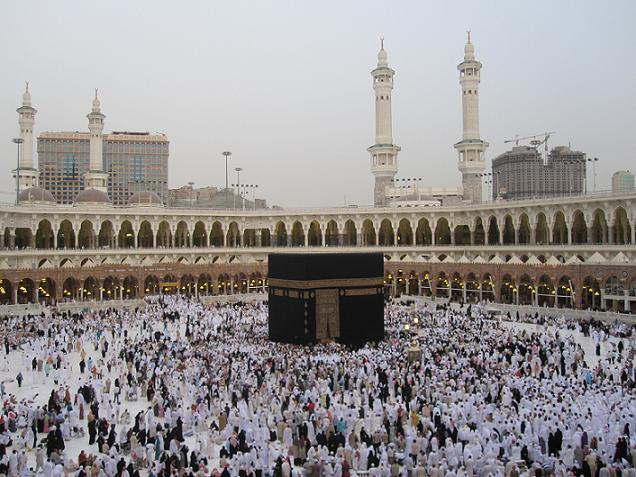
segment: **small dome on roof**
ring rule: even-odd
[[[151,191],[142,191],[132,195],[128,200],[128,206],[163,206],[161,199],[157,194]]]
[[[56,203],[56,200],[52,194],[48,191],[39,187],[30,187],[20,192],[19,197],[19,203],[29,203],[33,204],[42,203]]]
[[[88,188],[90,189],[85,189],[78,194],[74,201],[74,204],[88,204],[92,203],[99,204],[110,204],[110,200],[108,196],[105,192],[92,188]]]

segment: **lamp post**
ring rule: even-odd
[[[228,186],[228,157],[232,155],[232,151],[225,151],[222,153],[225,158],[225,190],[227,194]]]
[[[242,170],[242,168],[240,167],[236,167],[235,170],[237,173],[237,188],[239,195],[240,193],[240,173]],[[234,194],[234,209],[236,209],[236,194]]]
[[[16,179],[16,205],[19,205],[19,187],[20,157],[20,144],[24,143],[24,138],[13,138],[11,141],[17,145],[17,156]]]
[[[587,158],[587,161],[592,163],[593,173],[593,191],[596,192],[596,164],[599,160],[598,156],[594,158]]]
[[[244,184],[243,187],[243,192],[244,196],[247,195],[247,190],[250,189],[252,190],[253,207],[254,211],[256,209],[255,194],[255,190],[258,186],[259,185],[251,184]],[[245,197],[243,197],[243,208],[245,211]]]

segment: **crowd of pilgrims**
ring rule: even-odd
[[[272,343],[267,340],[267,303],[206,305],[178,296],[148,297],[144,307],[72,313],[50,310],[38,316],[4,317],[0,330],[4,342],[0,428],[0,475],[15,477],[74,475],[78,477],[213,476],[230,477],[351,476],[392,477],[537,476],[636,477],[636,418],[634,340],[631,326],[557,319],[559,326],[535,325],[525,327],[490,319],[483,308],[386,304],[384,341],[353,350],[332,342],[309,347]],[[598,351],[586,357],[579,333],[593,335]],[[408,360],[408,350],[415,345],[421,350],[421,360]]]

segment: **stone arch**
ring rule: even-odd
[[[210,274],[206,273],[203,273],[198,276],[197,282],[198,294],[205,296],[212,295],[214,292],[214,286],[212,278]]]
[[[528,215],[526,213],[522,213],[520,217],[518,233],[518,244],[530,244],[532,235],[529,219]]]
[[[411,224],[409,220],[404,218],[399,221],[397,233],[397,245],[404,245],[408,246],[413,245],[413,232]]]
[[[60,224],[58,228],[57,239],[58,249],[66,249],[75,248],[75,232],[72,223],[68,219],[64,219]]]
[[[481,286],[482,290],[482,299],[489,301],[495,301],[495,285],[493,276],[489,273],[483,274]]]
[[[192,234],[192,246],[201,248],[202,247],[207,247],[208,239],[207,241],[208,235],[203,221],[196,221]]]
[[[470,229],[468,225],[459,225],[455,227],[454,234],[454,244],[458,246],[463,246],[471,244],[471,233]]]
[[[37,284],[38,292],[38,303],[43,303],[47,305],[54,303],[56,295],[56,282],[52,279],[50,277],[46,277],[39,280]]]
[[[325,245],[330,247],[339,246],[341,241],[337,222],[333,219],[328,221],[325,231]]]
[[[466,299],[467,302],[479,302],[480,281],[472,271],[466,275],[465,281]]]
[[[88,220],[81,221],[79,232],[78,230],[78,248],[85,249],[90,249],[95,248],[96,244],[96,236],[92,222]]]
[[[357,246],[357,229],[355,224],[353,220],[350,219],[345,222],[342,235],[343,239],[342,241],[344,246]]]
[[[263,247],[271,247],[272,244],[271,239],[271,234],[269,229],[265,228],[264,227],[261,231],[260,246]]]
[[[310,224],[307,234],[307,244],[310,246],[322,246],[322,234],[321,227],[318,221],[313,220]]]
[[[631,243],[631,229],[629,220],[626,211],[623,207],[618,207],[614,212],[614,223],[612,227],[613,243],[622,245]]]
[[[120,289],[120,283],[118,277],[109,276],[104,279],[102,286],[102,300],[115,300],[119,299]]]
[[[182,220],[177,223],[177,226],[175,232],[174,241],[175,247],[180,248],[190,247],[190,241],[191,237],[188,225],[185,221]],[[240,241],[240,237],[238,240]]]
[[[129,220],[124,220],[121,225],[118,235],[118,244],[119,248],[134,248],[135,244],[135,236],[132,224]]]
[[[437,298],[450,298],[450,291],[451,293],[450,285],[450,281],[447,275],[443,272],[439,272],[436,281],[436,288],[435,286],[436,294]]]
[[[219,221],[215,221],[211,227],[210,238],[209,242],[211,247],[224,247],[224,234],[223,229]]]
[[[463,300],[464,289],[463,278],[459,272],[455,272],[452,276],[450,283],[451,300],[458,302],[462,302]]]
[[[248,289],[248,280],[247,276],[243,273],[242,272],[237,275],[235,275],[234,280],[234,285],[235,293],[239,293],[243,294],[247,293]]]
[[[538,245],[547,245],[550,243],[549,228],[547,223],[547,219],[544,213],[540,212],[536,217],[535,238],[535,243]]]
[[[500,289],[500,302],[507,304],[514,304],[516,301],[516,295],[517,289],[515,281],[510,274],[505,274],[502,278]]]
[[[230,223],[226,236],[226,247],[241,247],[241,234],[237,222],[234,221]]]
[[[421,294],[429,297],[433,295],[433,291],[430,273],[427,271],[421,273],[419,278],[420,280],[420,286]]]
[[[570,277],[568,276],[562,276],[559,280],[556,290],[556,298],[558,307],[574,308],[575,304],[575,288]]]
[[[288,238],[287,233],[286,224],[282,221],[278,221],[275,226],[274,231],[274,246],[279,247],[286,247]]]
[[[123,283],[122,295],[124,299],[134,299],[139,297],[139,284],[138,280],[135,276],[129,275],[124,278]]]
[[[381,221],[379,230],[378,235],[378,242],[380,246],[395,246],[395,235],[393,225],[390,220],[385,218]]]
[[[587,243],[587,227],[584,215],[582,211],[576,210],[573,214],[572,218],[571,235],[571,240],[573,244],[583,244]]]
[[[63,283],[62,290],[62,296],[63,300],[68,301],[75,301],[80,300],[80,283],[76,278],[72,277],[67,277]]]
[[[147,248],[152,248],[154,245],[154,233],[151,224],[146,220],[141,222],[137,236],[138,247]]]
[[[554,216],[554,224],[552,228],[552,244],[568,244],[568,228],[565,219],[565,214],[561,211],[557,211]]]
[[[503,241],[503,245],[514,245],[516,241],[515,236],[516,238],[516,233],[511,215],[507,214],[504,218],[504,223],[502,237]]]
[[[256,245],[256,230],[254,229],[245,229],[243,233],[243,242],[242,242],[244,247],[255,247]]]
[[[291,231],[291,247],[303,247],[305,244],[305,233],[302,225],[299,221],[295,221],[292,226]]]
[[[196,281],[194,277],[190,274],[184,274],[180,280],[180,293],[190,296],[194,295],[196,288]]]
[[[51,224],[47,219],[44,219],[39,222],[35,237],[35,247],[39,249],[50,249],[54,248],[54,235],[53,230]]]
[[[488,231],[487,235],[488,245],[500,245],[500,234],[498,222],[496,216],[490,216],[488,220]]]
[[[482,218],[478,216],[475,219],[473,237],[473,245],[486,245],[486,234]]]
[[[593,214],[593,218],[591,230],[592,243],[599,244],[603,244],[608,243],[608,227],[605,215],[605,212],[601,209],[596,209]]]
[[[551,278],[546,275],[541,275],[537,283],[537,300],[538,306],[554,306],[555,296],[556,292]]]
[[[102,248],[109,247],[115,247],[116,245],[114,238],[115,237],[113,223],[109,220],[104,220],[101,225],[98,234],[98,246]]]
[[[583,309],[588,309],[597,310],[601,308],[601,290],[599,282],[593,276],[588,276],[584,278],[582,289],[582,305]]]
[[[23,278],[18,282],[17,287],[17,304],[25,304],[32,303],[36,301],[36,297],[37,291],[36,286],[33,280],[29,278]]]
[[[438,219],[435,229],[435,245],[447,245],[451,244],[451,231],[450,226],[448,221],[444,216]]]
[[[518,287],[518,300],[520,305],[532,305],[534,302],[534,284],[530,276],[524,273],[519,280]]]
[[[95,277],[89,276],[84,280],[82,288],[84,300],[94,300],[99,299],[99,281]]]
[[[362,229],[362,246],[373,246],[377,245],[377,237],[375,227],[373,223],[370,219],[363,220]]]
[[[415,241],[416,245],[432,245],[432,237],[433,237],[429,221],[425,218],[418,219],[418,221],[415,233]]]
[[[217,282],[218,294],[227,294],[231,293],[232,289],[232,283],[229,276],[223,273],[218,276]]]
[[[5,305],[12,304],[13,300],[13,285],[10,280],[6,279],[0,279],[0,304]]]
[[[159,278],[155,275],[148,275],[144,281],[144,290],[145,294],[150,295],[155,295],[160,293],[160,282]]]
[[[626,311],[625,308],[624,298],[625,286],[623,282],[616,276],[612,275],[605,280],[604,293],[605,308],[615,312],[622,312]]]

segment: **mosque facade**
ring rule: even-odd
[[[18,176],[19,204],[0,207],[0,304],[131,299],[154,293],[222,294],[267,291],[267,254],[278,251],[346,252],[379,251],[384,255],[386,294],[424,295],[467,301],[487,300],[537,306],[606,309],[636,312],[636,192],[631,190],[614,193],[482,203],[481,176],[485,168],[484,154],[488,145],[479,134],[478,98],[481,64],[476,59],[469,36],[463,61],[459,66],[463,102],[463,136],[456,145],[463,185],[450,195],[462,198],[433,207],[403,207],[390,200],[400,147],[393,143],[391,120],[391,95],[394,75],[382,44],[376,69],[372,71],[376,108],[376,141],[369,149],[375,181],[374,206],[298,210],[264,209],[237,211],[164,206],[159,195],[145,190],[131,196],[126,206],[113,206],[109,200],[102,156],[102,136],[105,117],[96,93],[88,119],[90,135],[90,167],[84,178],[85,187],[70,205],[58,205],[52,194],[38,186],[37,170],[33,165],[33,129],[36,114],[28,87],[18,110],[21,138]]]

